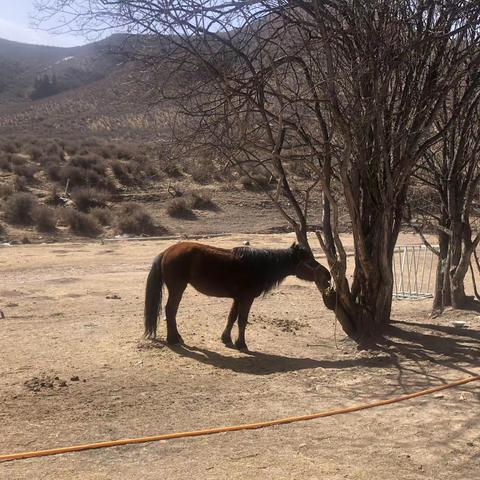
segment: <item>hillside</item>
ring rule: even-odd
[[[258,188],[227,165],[220,165],[200,152],[191,157],[174,155],[164,141],[168,134],[169,108],[165,104],[148,109],[140,100],[133,73],[135,65],[123,62],[112,52],[116,42],[122,41],[122,36],[114,36],[103,41],[76,48],[41,47],[0,40],[0,61],[9,68],[1,69],[0,110],[0,240],[17,241],[27,238],[31,241],[60,241],[78,237],[112,236],[117,234],[158,235],[199,235],[229,232],[261,232],[282,231],[286,222]],[[63,88],[42,98],[32,98],[32,92],[42,75]],[[302,190],[308,182],[300,171],[294,187]],[[320,198],[311,198],[317,206]],[[271,180],[266,177],[261,180],[267,184]],[[245,218],[246,209],[249,213],[248,222]],[[317,224],[320,218],[311,218]]]
[[[0,104],[27,103],[33,99],[40,98],[79,87],[103,78],[116,67],[119,59],[110,53],[112,41],[106,40],[77,47],[67,48],[31,45],[0,39]],[[51,84],[55,83],[54,88],[49,91],[41,92],[41,83],[47,79]]]

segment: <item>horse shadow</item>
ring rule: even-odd
[[[328,360],[318,360],[306,357],[294,357],[255,351],[247,351],[242,355],[227,355],[204,348],[184,344],[172,346],[162,340],[156,340],[157,347],[162,348],[166,347],[180,356],[220,369],[229,370],[238,373],[256,375],[270,375],[275,373],[288,372],[319,368],[328,369],[339,369],[352,368],[360,366],[373,367],[383,367],[391,364],[392,360],[388,356],[354,359]]]

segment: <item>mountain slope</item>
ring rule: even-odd
[[[119,59],[110,53],[111,42],[109,39],[77,47],[66,48],[45,46],[31,45],[0,39],[0,104],[27,103],[33,98],[40,98],[50,95],[82,86],[103,78],[117,66]],[[53,88],[41,90],[42,82],[44,87],[49,83]]]

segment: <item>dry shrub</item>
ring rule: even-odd
[[[22,164],[16,164],[18,165],[14,165],[13,170],[14,173],[21,177],[23,177],[29,180],[32,180],[39,169],[35,166],[34,165]]]
[[[105,163],[104,159],[97,155],[93,154],[82,156],[76,156],[71,159],[70,164],[76,167],[82,168],[86,170],[92,170],[100,174],[104,175],[106,170]]]
[[[45,170],[48,166],[49,165],[56,165],[59,169],[61,164],[62,164],[64,160],[60,157],[56,155],[45,155],[40,158],[40,159],[38,163],[44,167]]]
[[[8,184],[1,184],[0,187],[0,198],[4,198],[4,199],[9,197],[14,193],[14,189],[12,185]]]
[[[31,224],[33,220],[33,213],[37,205],[37,199],[32,194],[20,192],[22,193],[16,193],[9,197],[5,203],[5,214],[6,218],[9,223],[26,225]]]
[[[62,178],[60,172],[60,164],[53,161],[52,161],[45,165],[44,169],[49,178],[54,181],[60,181]]]
[[[179,178],[183,176],[183,172],[182,172],[177,164],[170,163],[166,163],[162,168],[162,170],[168,177],[173,178]]]
[[[199,190],[192,192],[190,202],[191,208],[201,210],[217,210],[218,208],[214,201],[212,200],[212,196],[211,192]]]
[[[265,174],[256,173],[251,175],[251,177],[245,175],[240,178],[240,182],[246,190],[254,191],[258,191],[264,189],[268,190],[272,188],[269,178]]]
[[[215,166],[212,161],[208,160],[204,160],[202,161],[195,161],[188,167],[188,171],[196,183],[205,184],[212,180],[216,172]]]
[[[87,171],[84,169],[69,165],[61,167],[59,171],[58,169],[57,175],[60,180],[65,183],[69,180],[70,187],[83,186],[87,183]],[[49,176],[50,174],[50,168],[49,170]]]
[[[75,155],[78,151],[80,147],[79,143],[77,142],[72,141],[65,144],[65,151],[70,155]]]
[[[90,213],[101,225],[106,226],[110,226],[112,223],[113,217],[112,213],[110,209],[105,207],[96,207],[92,209],[91,209]]]
[[[10,141],[6,141],[8,142],[3,143],[0,148],[5,152],[8,153],[14,153],[18,152],[19,148],[19,144],[16,142]]]
[[[77,187],[90,186],[105,190],[113,191],[115,187],[112,182],[108,177],[101,175],[94,170],[68,165],[60,168],[57,175],[64,185],[69,179],[69,184],[71,188]],[[51,173],[49,169],[49,176]]]
[[[44,153],[41,148],[40,148],[36,146],[33,146],[29,148],[28,152],[32,160],[32,161],[36,162],[40,162],[40,161],[44,155]]]
[[[11,172],[12,170],[12,160],[11,155],[7,154],[0,153],[0,170],[6,171],[7,172]]]
[[[45,205],[39,205],[34,209],[33,214],[33,219],[37,228],[41,232],[51,232],[55,231],[56,227],[57,219],[57,214],[56,210],[52,208]]]
[[[128,163],[117,160],[115,160],[110,163],[113,172],[116,178],[124,185],[131,185],[134,183],[133,179],[131,175],[130,166]]]
[[[95,237],[101,233],[102,229],[96,218],[88,214],[69,208],[64,210],[63,217],[65,221],[69,226],[72,232],[80,236]]]
[[[117,230],[121,233],[134,234],[138,235],[143,234],[150,235],[155,233],[157,229],[150,214],[146,211],[144,207],[135,203],[129,202],[122,205],[121,206],[118,213],[116,223]]]
[[[0,224],[0,238],[3,239],[6,237],[6,229],[5,224],[4,226],[1,222]]]
[[[64,160],[65,156],[65,153],[63,148],[57,143],[50,143],[46,148],[46,154],[49,155],[56,156]]]
[[[78,187],[71,192],[71,197],[75,204],[78,210],[87,213],[93,208],[98,207],[103,207],[107,200],[108,196],[105,192],[97,190],[93,188],[89,187]]]
[[[13,186],[15,191],[18,192],[24,192],[28,191],[28,181],[25,177],[21,176],[15,175],[13,179]]]
[[[182,218],[194,218],[195,216],[190,206],[189,202],[183,198],[173,198],[169,203],[167,207],[167,212],[171,217]]]

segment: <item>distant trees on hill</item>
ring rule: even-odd
[[[61,87],[58,82],[57,78],[54,73],[51,78],[47,73],[43,75],[35,78],[33,90],[29,97],[33,100],[35,100],[47,97],[58,93],[61,91]]]

